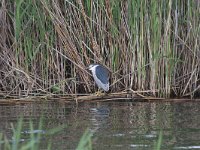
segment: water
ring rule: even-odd
[[[200,102],[96,102],[90,103],[92,102],[79,103],[78,105],[74,104],[53,102],[45,102],[40,104],[35,103],[11,106],[0,106],[0,132],[6,135],[8,139],[12,141],[12,134],[11,123],[15,126],[20,114],[24,117],[24,122],[21,140],[23,142],[28,141],[30,136],[29,124],[31,118],[34,124],[34,133],[41,132],[43,137],[42,143],[45,144],[51,137],[53,149],[74,149],[76,148],[81,137],[87,128],[93,133],[92,144],[93,149],[105,149],[114,150],[129,149],[138,150],[142,149],[146,150],[153,149],[158,139],[160,131],[163,133],[162,150],[166,149],[167,150],[172,149],[177,150],[200,149]],[[68,127],[52,137],[46,136],[46,130],[51,129],[64,124]],[[44,117],[44,128],[41,130],[38,129],[38,122],[43,113]]]

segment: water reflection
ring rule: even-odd
[[[102,128],[106,128],[104,127],[108,126],[108,118],[110,113],[110,109],[106,106],[101,106],[101,105],[99,106],[90,108],[90,116],[91,116],[89,120],[90,120],[92,125],[91,129],[92,133],[95,133],[98,129]]]
[[[33,103],[24,105],[8,106],[0,106],[0,132],[7,135],[8,139],[12,139],[12,135],[11,124],[15,125],[18,118],[22,115],[24,118],[25,123],[23,126],[23,139],[28,140],[25,135],[30,134],[28,129],[30,119],[33,121],[35,132],[42,132],[45,138],[42,142],[45,144],[49,137],[45,137],[45,131],[56,127],[65,124],[69,127],[53,137],[53,144],[52,142],[53,149],[75,149],[82,135],[88,126],[93,133],[93,148],[98,149],[153,149],[154,144],[157,140],[161,129],[163,130],[163,140],[162,149],[198,149],[200,146],[200,102],[171,103],[167,102],[154,102],[121,102],[107,103],[109,102],[99,103],[96,102],[92,103],[68,104],[55,102],[45,102],[43,103]],[[37,130],[39,120],[42,115],[44,116],[44,130]]]

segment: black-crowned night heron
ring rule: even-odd
[[[107,92],[108,90],[109,92],[109,70],[107,69],[103,66],[99,64],[93,64],[89,65],[89,70],[91,70],[92,74],[93,77],[96,83],[100,89],[102,89]]]

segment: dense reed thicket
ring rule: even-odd
[[[0,5],[0,91],[6,96],[11,94],[24,95],[41,92],[72,93],[81,93],[94,92],[95,88],[94,84],[86,68],[91,63],[100,63],[106,66],[112,71],[111,82],[111,92],[127,90],[145,91],[154,96],[164,97],[177,96],[199,96],[200,83],[200,65],[199,61],[200,53],[200,18],[200,2],[197,0],[131,0],[66,0],[1,0]]]

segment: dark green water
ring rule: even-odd
[[[38,132],[37,125],[42,114],[44,115],[44,119],[43,138],[41,148],[43,144],[47,143],[49,137],[45,137],[45,131],[56,127],[60,125],[66,124],[67,128],[52,137],[51,136],[53,149],[76,149],[81,136],[82,136],[87,127],[93,133],[92,144],[93,149],[112,150],[130,149],[137,150],[146,150],[153,149],[155,143],[158,139],[159,133],[162,129],[163,133],[162,150],[177,149],[177,150],[188,149],[200,149],[200,102],[117,102],[89,103],[70,104],[50,102],[39,104],[31,104],[12,106],[0,106],[0,132],[6,135],[11,141],[12,137],[11,123],[12,124],[16,125],[17,120],[20,116],[21,113],[24,118],[24,121],[22,141],[27,141],[30,134],[28,130],[29,126],[29,119],[31,118],[35,126],[35,131]]]

